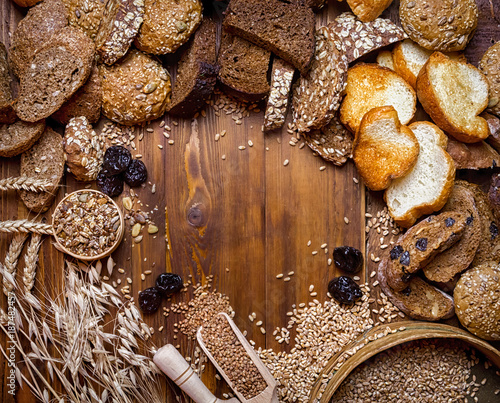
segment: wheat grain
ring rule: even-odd
[[[35,233],[31,235],[30,244],[28,245],[27,252],[25,255],[25,265],[23,273],[23,278],[24,290],[26,293],[30,293],[34,286],[35,278],[36,274],[36,270],[38,263],[39,252],[41,244],[41,239],[43,235]]]
[[[22,250],[24,243],[27,238],[27,234],[16,234],[12,239],[8,250],[6,255],[4,264],[5,268],[3,279],[3,291],[6,296],[15,289],[15,278],[17,267],[18,260]],[[6,275],[7,272],[10,276]]]
[[[44,179],[37,179],[24,176],[19,177],[13,177],[2,179],[0,179],[0,191],[13,190],[25,190],[35,192],[51,192],[55,186],[49,181]]]
[[[0,222],[0,232],[9,233],[37,233],[47,235],[53,235],[52,225],[39,222],[23,219],[24,220],[4,221]]]

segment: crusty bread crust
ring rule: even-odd
[[[368,22],[372,21],[376,18],[391,4],[393,0],[347,0],[347,2],[353,12],[360,20],[364,22]]]

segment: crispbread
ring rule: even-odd
[[[407,127],[400,123],[396,110],[391,106],[382,106],[370,110],[364,115],[354,141],[353,152],[353,159],[360,175],[369,189],[376,191],[386,189],[393,179],[403,176],[415,165],[419,152],[419,144],[413,132]]]
[[[332,22],[328,24],[328,28],[338,34],[345,46],[348,63],[350,63],[370,52],[399,41],[403,40],[408,37],[402,28],[398,27],[391,20],[379,18],[371,22],[362,22],[355,17],[352,13],[346,12],[340,15]]]
[[[488,111],[497,115],[500,116],[500,41],[498,41],[490,47],[484,54],[479,63],[479,67],[488,80],[489,86],[489,98]]]
[[[17,117],[14,111],[12,106],[13,100],[12,101],[11,80],[8,62],[8,57],[6,49],[4,45],[0,41],[0,123],[13,123]]]
[[[339,105],[342,92],[345,87],[348,64],[345,55],[345,49],[341,40],[337,35],[326,27],[321,27],[316,32],[315,52],[313,61],[310,69],[306,76],[301,76],[294,89],[292,103],[294,112],[293,116],[295,125],[300,132],[305,132],[325,126],[332,118]]]
[[[488,124],[484,118],[477,116],[488,106],[488,82],[480,70],[469,64],[453,60],[439,52],[434,52],[422,68],[417,79],[417,96],[423,107],[437,125],[448,134],[463,142],[472,143],[486,139],[489,134]]]
[[[497,151],[484,141],[469,144],[460,142],[450,138],[447,147],[447,151],[454,160],[456,169],[472,169],[476,170],[479,169],[494,168],[500,165],[500,156]]]
[[[0,157],[11,157],[23,153],[33,146],[33,145],[41,136],[45,128],[45,121],[43,120],[38,122],[32,123],[20,121],[10,124],[4,124],[0,125]]]

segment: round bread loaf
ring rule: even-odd
[[[164,114],[165,110],[171,99],[171,81],[168,72],[160,63],[141,52],[133,49],[123,59],[111,66],[101,65],[100,72],[102,79],[102,112],[106,117],[115,122],[126,125],[132,125],[156,119]]]
[[[488,111],[497,115],[500,116],[500,41],[498,41],[487,50],[480,61],[479,66],[489,83],[489,98]]]
[[[463,50],[470,39],[477,25],[478,19],[478,9],[475,0],[401,0],[399,12],[402,25],[404,29],[411,39],[423,47],[430,50],[445,51],[458,51]]]
[[[198,0],[145,0],[145,5],[144,20],[135,42],[136,47],[145,52],[153,54],[162,54],[173,53],[182,45],[186,42],[202,21],[202,3]]]
[[[91,39],[95,39],[97,33],[101,22],[103,18],[106,2],[99,0],[62,0],[68,11],[69,24],[75,27],[81,28]]]
[[[500,265],[491,261],[487,261],[469,270],[462,275],[455,288],[454,293],[455,308],[457,316],[464,327],[477,336],[487,340],[500,340]]]

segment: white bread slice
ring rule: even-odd
[[[381,50],[377,55],[376,61],[380,66],[388,68],[392,70],[394,70],[394,64],[392,52],[388,50]]]
[[[400,226],[408,228],[421,216],[441,209],[447,201],[453,187],[455,174],[455,165],[450,155],[445,151],[447,146],[447,136],[435,125],[429,122],[414,122],[409,126],[419,142],[420,152],[415,166],[406,176],[394,180],[385,192],[384,197],[391,215]]]
[[[427,61],[433,52],[422,47],[410,39],[405,40],[397,43],[393,49],[392,54],[394,66],[394,70],[399,74],[415,89],[417,77],[421,69]],[[457,52],[450,52],[445,54],[453,60],[466,62],[465,56],[461,53]]]
[[[362,119],[366,112],[376,107],[391,105],[395,108],[402,125],[406,125],[411,120],[415,113],[416,109],[416,94],[412,87],[400,76],[388,68],[382,67],[375,63],[369,64],[363,63],[359,63],[348,70],[346,94],[340,109],[340,118],[343,124],[347,126],[353,133],[357,132]]]
[[[421,70],[417,79],[417,93],[419,100],[426,111],[440,128],[458,140],[468,143],[478,142],[488,137],[489,131],[487,121],[478,115],[488,106],[489,86],[487,80],[480,70],[469,64],[453,60],[439,52],[434,52]]]
[[[396,110],[391,106],[383,106],[372,109],[364,115],[354,141],[353,158],[358,171],[369,189],[376,191],[386,189],[394,178],[398,178],[405,175],[416,163],[419,152],[419,143],[411,130],[400,123]]]

